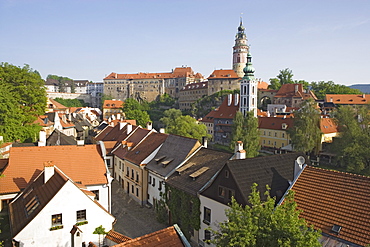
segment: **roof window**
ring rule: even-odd
[[[339,234],[340,231],[342,227],[338,225],[334,224],[331,230],[333,230],[331,231],[337,234]]]

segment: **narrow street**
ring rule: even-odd
[[[148,208],[140,205],[126,194],[120,186],[118,182],[114,180],[112,183],[112,213],[116,218],[116,223],[114,226],[114,230],[126,236],[131,238],[135,238],[167,227],[166,225],[161,223],[157,222],[154,208]]]

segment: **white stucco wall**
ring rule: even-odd
[[[228,209],[229,207],[225,205],[204,196],[200,195],[199,197],[200,201],[200,209],[201,213],[200,218],[201,221],[199,233],[199,243],[202,243],[205,238],[205,234],[204,231],[210,226],[213,230],[217,230],[217,225],[219,222],[223,222],[227,220],[227,218],[225,214],[225,209]],[[204,207],[211,209],[211,217],[210,219],[211,221],[209,225],[204,223],[203,221],[204,217]],[[216,245],[210,244],[206,244],[203,246],[214,246]]]
[[[99,190],[99,201],[98,199],[99,204],[105,208],[109,213],[110,211],[111,206],[110,204],[111,200],[108,199],[111,197],[111,189],[107,186],[109,185],[88,185],[87,184],[86,189],[90,191],[97,190]]]
[[[90,241],[99,246],[98,242],[100,237],[96,234],[92,234],[95,228],[101,225],[108,231],[112,229],[112,225],[114,221],[114,217],[105,211],[94,202],[84,193],[71,182],[69,180],[57,194],[41,211],[23,230],[16,235],[14,239],[20,242],[20,246],[50,246],[71,247],[71,234],[70,232],[74,224],[76,224],[76,212],[79,210],[86,210],[86,219],[89,223],[77,227],[83,232],[79,238],[81,238],[80,243],[85,242],[88,244]],[[51,231],[49,230],[52,226],[52,215],[58,214],[62,213],[62,219],[63,229],[60,229]]]
[[[148,190],[149,198],[148,202],[153,205],[154,205],[154,199],[153,201],[154,197],[157,201],[161,199],[160,194],[160,192],[164,193],[165,191],[165,186],[163,182],[164,181],[163,178],[157,175],[150,171],[149,170],[148,177]],[[162,187],[161,191],[158,190],[160,181],[162,184],[161,188]],[[155,181],[154,187],[153,184],[153,178]],[[149,181],[151,182],[149,185]]]

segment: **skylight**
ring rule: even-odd
[[[334,224],[331,230],[335,233],[339,234],[340,231],[342,227],[338,225]]]

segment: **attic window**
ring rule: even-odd
[[[175,159],[172,158],[170,158],[161,162],[163,167],[165,167],[171,162]]]
[[[160,161],[166,157],[167,156],[161,156],[155,159],[155,160],[158,164],[159,162]]]
[[[135,154],[139,154],[140,152],[141,151],[136,151]]]
[[[340,231],[342,227],[338,225],[334,224],[331,230],[335,233],[338,234],[339,234]]]
[[[199,176],[208,170],[210,169],[207,167],[203,167],[193,173],[189,175],[194,180]]]

